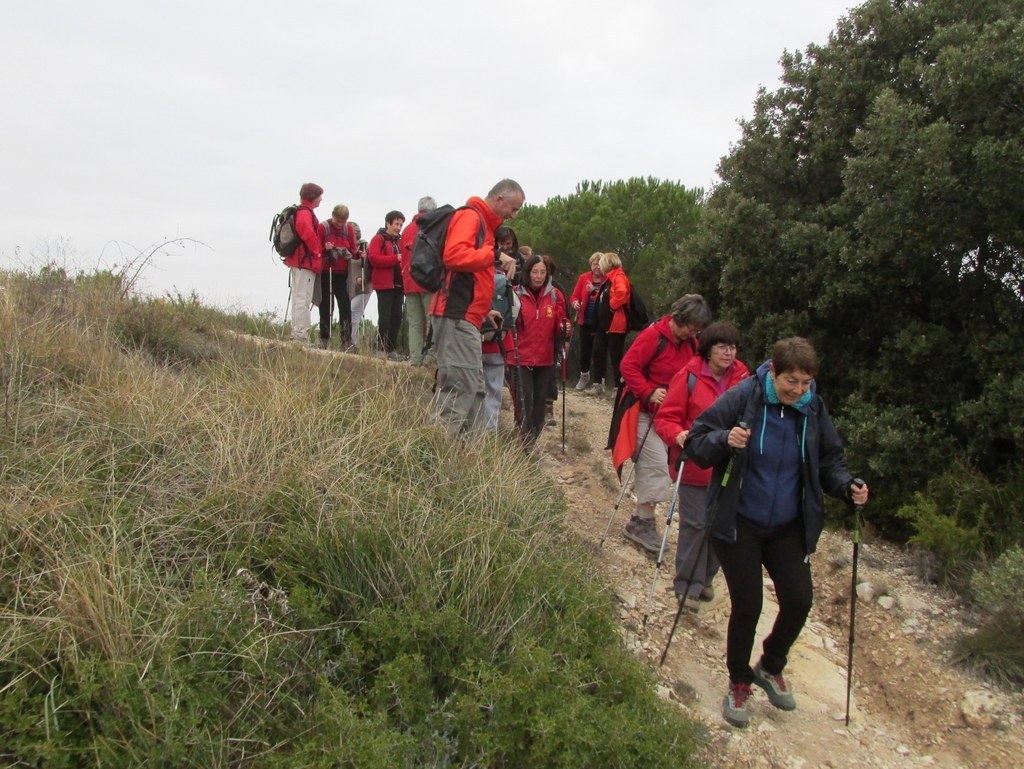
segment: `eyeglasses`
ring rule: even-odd
[[[712,348],[718,349],[724,352],[729,351],[736,352],[738,349],[738,345],[734,344],[720,343],[716,343]]]

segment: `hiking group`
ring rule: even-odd
[[[323,226],[314,215],[324,192],[317,184],[303,184],[293,216],[293,249],[284,259],[290,269],[292,340],[308,345],[310,306],[320,308],[320,346],[329,345],[334,298],[338,301],[343,348],[358,344],[357,299],[376,290],[379,311],[377,355],[396,361],[405,360],[395,350],[404,307],[412,365],[422,365],[428,348],[438,364],[431,415],[453,437],[471,437],[497,428],[504,388],[511,391],[515,421],[524,450],[532,451],[543,428],[552,423],[560,365],[564,392],[566,358],[575,320],[580,346],[578,392],[616,392],[607,445],[620,478],[627,459],[636,502],[622,536],[661,562],[669,525],[677,507],[679,522],[673,583],[680,613],[694,602],[714,600],[713,578],[721,570],[729,591],[730,608],[726,644],[728,683],[722,715],[733,726],[747,726],[752,685],[763,689],[773,707],[792,711],[797,703],[783,676],[789,653],[804,625],[814,596],[809,562],[824,526],[824,493],[859,506],[868,502],[868,487],[847,470],[841,441],[814,384],[820,365],[812,344],[802,336],[779,340],[753,374],[739,358],[740,332],[732,324],[712,321],[712,310],[701,295],[685,294],[673,303],[668,314],[650,323],[616,253],[594,253],[569,297],[556,281],[554,260],[520,245],[505,221],[515,218],[526,198],[521,185],[507,178],[455,210],[421,197],[417,215],[407,227],[400,211],[391,211],[368,247],[341,204]],[[762,566],[773,582],[779,611],[756,664],[750,662],[763,601]],[[665,534],[658,534],[656,507],[671,501]],[[625,338],[637,332],[627,350]]]

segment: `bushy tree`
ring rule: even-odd
[[[742,327],[751,362],[758,363],[772,341],[790,333],[810,336],[824,357],[820,388],[841,419],[854,461],[882,493],[882,509],[893,510],[929,480],[951,470],[956,455],[996,482],[1020,471],[1024,442],[1024,334],[1024,4],[1019,0],[870,0],[839,21],[827,44],[782,56],[783,86],[774,92],[761,91],[741,139],[719,166],[721,181],[710,196],[697,233],[688,244],[686,258],[666,271],[667,285],[695,287]]]
[[[699,218],[702,190],[688,189],[678,183],[649,177],[610,182],[584,181],[578,184],[575,192],[569,196],[552,198],[540,206],[525,206],[512,224],[521,243],[530,245],[536,253],[550,254],[556,261],[562,282],[571,290],[574,277],[588,269],[588,258],[596,251],[619,253],[630,279],[651,306],[652,311],[665,309],[672,300],[658,285],[658,275],[682,253],[681,244],[693,232]]]

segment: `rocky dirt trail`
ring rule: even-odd
[[[955,599],[916,579],[902,550],[869,539],[861,544],[851,723],[845,726],[846,669],[852,546],[848,535],[826,532],[812,563],[815,582],[815,608],[793,654],[785,675],[798,700],[798,710],[788,713],[774,709],[758,688],[750,702],[751,725],[742,731],[722,721],[721,707],[727,683],[724,655],[729,595],[720,574],[715,582],[716,599],[681,619],[664,666],[658,665],[676,609],[671,583],[676,526],[672,526],[647,625],[643,626],[656,560],[622,538],[622,529],[633,507],[627,492],[603,546],[599,543],[618,494],[618,482],[604,448],[612,399],[567,391],[567,452],[561,453],[561,425],[547,429],[542,437],[544,471],[562,488],[569,502],[568,523],[582,546],[593,552],[615,595],[626,645],[649,664],[661,683],[660,693],[708,725],[705,757],[711,766],[739,760],[744,766],[794,769],[862,767],[1011,767],[1024,755],[1024,697],[1019,693],[1000,691],[956,668],[950,660],[951,641],[968,620]],[[776,611],[771,583],[765,574],[765,607],[755,647],[755,655]],[[658,509],[659,530],[663,527],[668,506]],[[556,402],[556,416],[561,419],[561,404]]]

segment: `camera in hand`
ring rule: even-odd
[[[329,262],[333,264],[336,264],[344,260],[351,259],[351,254],[348,249],[333,247],[327,249],[325,254]]]

